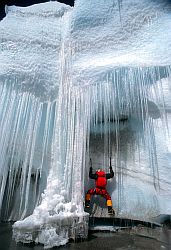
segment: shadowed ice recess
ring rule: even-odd
[[[171,124],[171,7],[170,1],[158,0],[107,0],[76,0],[74,8],[57,2],[51,2],[39,4],[28,7],[6,7],[7,16],[0,22],[0,127],[1,134],[0,143],[0,212],[2,220],[17,220],[13,227],[13,235],[16,241],[43,243],[45,248],[66,244],[70,238],[80,237],[87,238],[89,213],[84,212],[83,202],[86,190],[94,184],[88,179],[89,161],[90,157],[95,171],[99,166],[108,172],[110,156],[115,174],[115,179],[108,183],[107,188],[112,198],[113,206],[116,211],[116,217],[151,221],[161,214],[171,214],[171,203],[170,199],[171,187],[171,144],[170,140]],[[95,216],[106,216],[103,201],[99,199],[98,208]]]

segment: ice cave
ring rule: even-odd
[[[116,211],[116,217],[138,219],[148,221],[153,220],[161,214],[171,215],[171,141],[170,137],[171,131],[171,2],[164,0],[76,0],[73,7],[54,1],[34,5],[27,7],[6,6],[6,16],[0,23],[0,129],[1,133],[0,142],[0,215],[2,220],[9,221],[15,221],[13,228],[13,235],[16,241],[43,243],[45,248],[66,244],[70,238],[78,236],[83,238],[87,237],[89,215],[84,209],[84,202],[85,192],[92,184],[88,177],[90,157],[95,170],[100,166],[108,172],[109,166],[109,160],[111,156],[115,177],[108,184],[108,189],[112,197],[113,205]],[[102,212],[105,217],[106,210],[103,202],[100,198],[96,205],[95,216]]]

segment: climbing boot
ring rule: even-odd
[[[85,200],[85,208],[90,208],[90,201],[89,200]]]
[[[108,214],[111,215],[115,215],[115,213],[114,209],[110,206],[108,206]]]
[[[91,198],[90,194],[86,194],[85,201],[85,208],[90,208],[90,198]]]
[[[107,200],[108,214],[111,215],[115,215],[115,213],[112,207],[112,200]]]

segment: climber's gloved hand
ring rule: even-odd
[[[110,169],[110,172],[114,171],[113,170],[111,165],[109,169]]]

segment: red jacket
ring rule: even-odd
[[[91,179],[95,179],[95,184],[97,188],[106,188],[107,183],[107,179],[113,178],[114,174],[112,167],[110,167],[110,173],[107,173],[106,175],[105,171],[99,170],[101,171],[96,171],[96,173],[94,174],[91,172],[93,171],[92,167],[90,167],[89,176]]]

